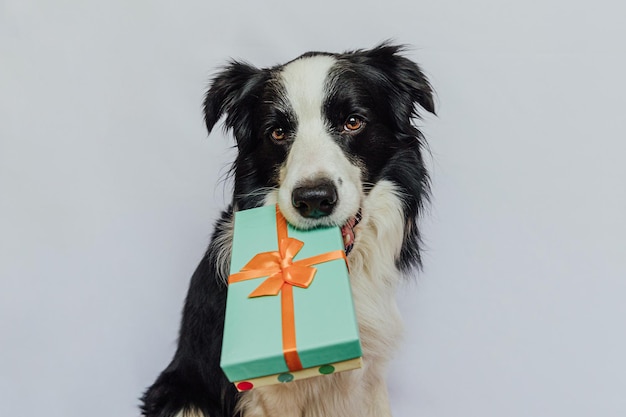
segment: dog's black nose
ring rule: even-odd
[[[331,214],[338,200],[337,191],[333,183],[329,180],[321,180],[304,184],[294,189],[292,193],[292,204],[299,212],[303,217],[316,218],[327,216]]]

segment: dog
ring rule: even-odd
[[[406,47],[386,42],[375,47],[342,53],[309,52],[283,65],[261,69],[241,61],[231,61],[215,75],[204,100],[204,116],[209,133],[224,115],[224,126],[234,134],[238,152],[232,167],[234,186],[232,202],[217,222],[207,251],[193,275],[183,310],[178,345],[174,358],[143,395],[141,409],[145,417],[308,417],[335,416],[374,417],[391,416],[385,377],[386,368],[403,329],[395,299],[395,287],[412,268],[421,266],[421,239],[417,223],[430,194],[429,176],[423,158],[427,143],[415,123],[425,112],[435,113],[432,87],[419,66],[405,56]],[[276,203],[289,223],[301,229],[332,225],[341,227],[350,267],[350,278],[362,345],[363,368],[352,371],[257,388],[240,394],[219,367],[233,227],[233,212]]]

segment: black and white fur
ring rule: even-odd
[[[372,49],[336,54],[314,52],[306,54],[286,64],[261,70],[241,62],[232,62],[215,77],[206,96],[204,108],[209,133],[224,114],[225,126],[233,131],[239,152],[233,165],[234,189],[232,204],[217,221],[209,248],[192,278],[184,309],[177,350],[172,361],[143,396],[142,413],[148,417],[199,416],[290,417],[318,417],[327,416],[382,417],[391,415],[385,381],[385,369],[401,333],[402,327],[394,296],[395,289],[404,272],[420,263],[420,237],[416,222],[428,193],[428,177],[422,158],[424,142],[421,132],[412,124],[421,109],[435,113],[431,87],[418,66],[402,55],[402,47],[386,43]],[[354,245],[349,255],[352,288],[362,341],[363,369],[255,389],[239,394],[221,371],[219,365],[234,211],[277,203],[290,223],[298,227],[354,224],[357,215],[360,221],[354,228]]]

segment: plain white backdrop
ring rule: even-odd
[[[437,91],[438,116],[420,122],[430,142],[434,200],[422,224],[427,247],[424,269],[398,295],[406,326],[406,337],[388,376],[395,417],[460,417],[626,416],[626,105],[625,6],[620,1],[377,1],[253,2],[177,1],[38,1],[4,0],[0,2],[0,416],[137,417],[138,397],[169,361],[174,351],[180,313],[189,279],[207,245],[212,225],[230,192],[225,176],[232,154],[232,139],[218,129],[208,138],[202,120],[201,103],[210,75],[229,58],[241,58],[262,67],[278,64],[309,50],[339,51],[370,47],[388,38],[413,46],[407,55],[421,64]]]

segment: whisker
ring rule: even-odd
[[[241,194],[237,194],[236,197],[237,199],[241,199],[254,197],[265,196],[274,191],[278,190],[278,188],[276,187],[261,187],[250,192]]]

